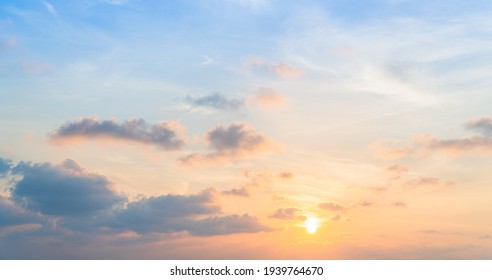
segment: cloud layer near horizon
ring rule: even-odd
[[[129,202],[127,197],[113,190],[111,182],[101,175],[89,172],[72,160],[67,159],[60,164],[21,162],[5,171],[14,178],[9,197],[0,196],[0,230],[14,226],[35,224],[40,228],[63,230],[67,229],[77,232],[84,232],[96,235],[104,233],[103,228],[115,234],[128,232],[132,232],[143,235],[150,234],[164,234],[185,232],[190,235],[207,236],[272,231],[270,227],[261,224],[259,220],[248,214],[236,215],[238,214],[223,215],[215,190],[207,189],[198,194],[182,195],[170,194],[143,198]]]

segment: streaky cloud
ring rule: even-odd
[[[294,208],[292,207],[290,208],[280,208],[275,211],[270,217],[271,218],[283,220],[293,220],[291,219],[305,220],[307,219],[305,215],[303,215],[303,210],[298,208]]]
[[[296,79],[302,76],[304,73],[303,71],[297,68],[286,63],[282,62],[275,63],[269,62],[259,57],[252,57],[247,60],[246,63],[247,68],[260,70],[267,71],[273,73],[279,77],[286,79]]]
[[[127,141],[148,145],[153,145],[165,150],[178,150],[185,145],[185,138],[183,134],[184,129],[179,123],[171,121],[161,121],[151,125],[142,119],[130,119],[125,121],[120,124],[115,120],[100,120],[96,117],[90,117],[67,122],[49,134],[49,138],[55,143],[63,143],[78,139],[105,139]]]
[[[232,111],[240,109],[244,104],[244,100],[240,98],[232,98],[220,93],[213,93],[213,94],[201,96],[191,96],[189,95],[185,97],[185,101],[191,106],[195,108],[204,108],[218,110],[228,110]]]
[[[331,211],[344,211],[346,208],[343,206],[339,204],[331,202],[326,202],[328,203],[321,203],[318,205],[320,209]]]
[[[391,140],[378,140],[370,144],[369,147],[375,155],[381,158],[389,160],[404,157],[413,157],[422,158],[437,152],[453,155],[458,155],[477,151],[488,152],[492,152],[492,119],[488,118],[482,118],[465,123],[465,128],[473,131],[477,131],[481,134],[462,138],[457,138],[443,139],[427,134],[422,134],[414,135],[410,140],[402,142]]]
[[[249,192],[247,188],[246,187],[242,187],[240,188],[234,188],[229,190],[223,191],[222,190],[222,194],[236,196],[249,197]]]

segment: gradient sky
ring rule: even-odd
[[[6,1],[0,4],[0,258],[73,259],[397,259],[492,259],[492,110],[492,34],[492,4],[485,1],[389,0],[349,1],[212,0],[152,1],[140,0]],[[319,226],[314,234],[306,231],[306,221],[317,221]]]

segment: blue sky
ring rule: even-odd
[[[404,0],[334,1],[222,0],[198,1],[92,0],[79,1],[4,1],[0,6],[0,218],[0,245],[8,245],[9,251],[0,258],[252,258],[491,258],[490,188],[491,114],[491,4],[480,1],[408,1]],[[306,233],[307,221],[318,226],[316,234]],[[238,249],[234,252],[225,249],[233,243]],[[258,246],[272,249],[258,252]]]

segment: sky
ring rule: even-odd
[[[0,4],[0,259],[492,259],[491,157],[492,153],[492,78],[492,4],[485,1],[383,0],[358,1],[202,0],[154,1],[150,0],[6,1]]]

